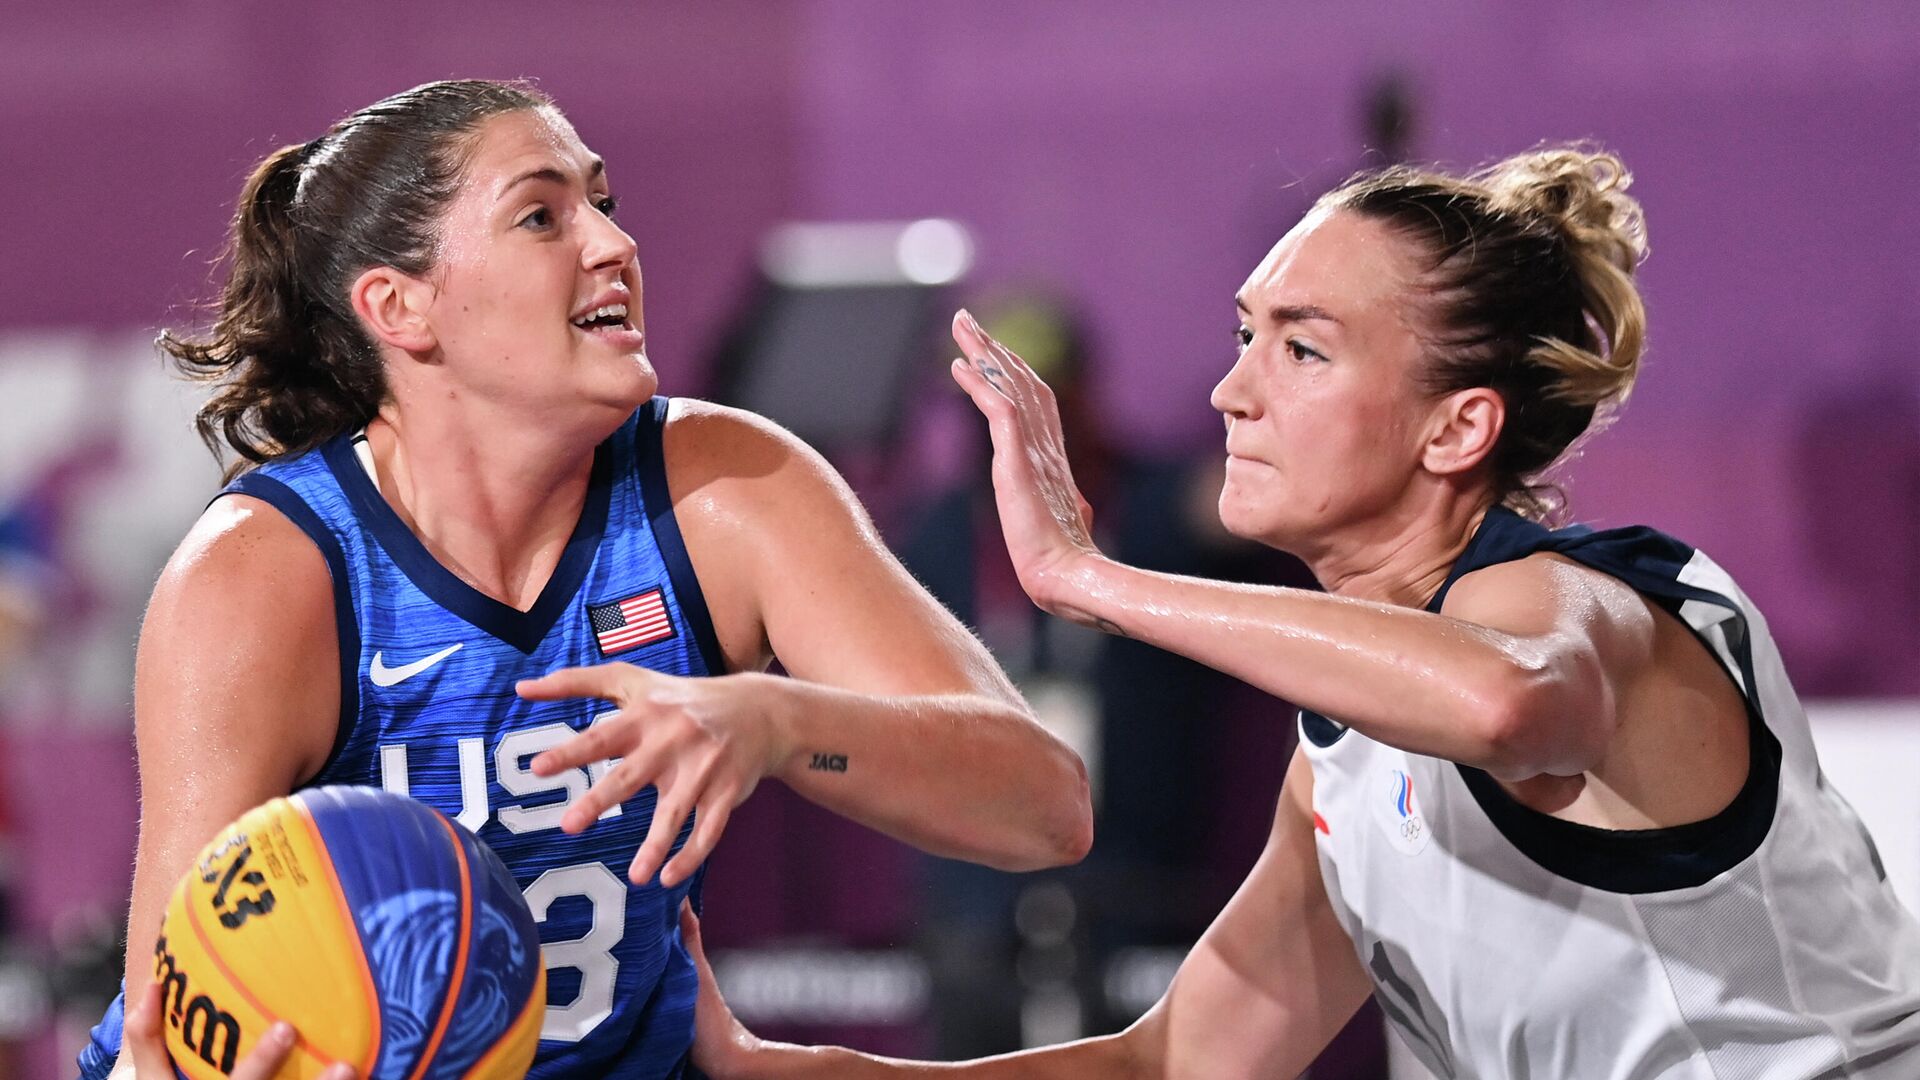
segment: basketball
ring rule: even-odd
[[[545,978],[536,926],[514,880],[495,854],[465,829],[421,802],[372,788],[331,785],[272,800],[244,814],[202,851],[170,896],[154,955],[154,978],[161,986],[166,1042],[179,1070],[194,1079],[226,1076],[277,1019],[290,1022],[300,1038],[278,1076],[313,1077],[333,1061],[346,1062],[364,1078],[519,1078],[533,1060],[545,1007]]]

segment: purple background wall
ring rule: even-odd
[[[1920,4],[1880,0],[1835,9],[1776,0],[1735,3],[1366,3],[1084,0],[885,3],[880,0],[527,5],[497,1],[275,5],[208,0],[190,4],[85,3],[9,11],[0,27],[0,193],[10,221],[0,245],[0,331],[71,326],[109,331],[177,325],[210,288],[209,263],[247,167],[278,144],[312,137],[337,115],[422,80],[457,75],[536,76],[608,160],[646,270],[649,329],[670,392],[702,390],[701,356],[737,294],[761,231],[782,218],[959,217],[976,231],[980,283],[1048,282],[1082,305],[1098,343],[1096,383],[1112,427],[1140,453],[1211,453],[1219,430],[1205,395],[1230,358],[1231,296],[1247,271],[1314,193],[1360,163],[1359,96],[1385,70],[1404,73],[1418,102],[1415,156],[1469,164],[1555,138],[1592,137],[1621,152],[1637,174],[1655,252],[1644,272],[1653,347],[1634,403],[1573,470],[1576,509],[1603,522],[1653,521],[1710,549],[1768,610],[1802,685],[1825,694],[1920,693],[1920,575],[1907,565],[1920,512],[1919,338]],[[49,851],[83,834],[125,851],[131,792],[77,809],[87,820],[36,834]],[[15,767],[20,806],[59,771]],[[51,741],[19,760],[53,761],[70,753]],[[49,890],[29,908],[48,920],[62,900]]]
[[[1715,551],[1775,613],[1790,650],[1814,658],[1856,605],[1911,597],[1826,576],[1804,520],[1834,481],[1803,475],[1809,445],[1846,472],[1913,457],[1914,342],[1920,339],[1920,213],[1908,185],[1920,171],[1920,7],[1897,0],[1849,5],[1844,18],[1791,2],[1569,5],[1497,0],[1472,5],[1059,2],[890,3],[856,0],[571,5],[538,12],[500,1],[390,5],[359,1],[321,7],[97,4],[12,14],[0,42],[0,195],[14,215],[0,272],[0,326],[156,326],[209,292],[207,266],[239,182],[254,159],[380,94],[438,76],[474,74],[537,76],[611,161],[641,247],[657,358],[674,390],[701,389],[700,354],[733,298],[761,229],[782,217],[958,216],[978,232],[981,280],[1054,282],[1085,307],[1101,347],[1098,383],[1114,426],[1143,450],[1201,450],[1216,431],[1205,393],[1226,362],[1230,293],[1309,196],[1359,162],[1358,96],[1380,71],[1404,71],[1419,101],[1416,154],[1469,164],[1549,138],[1594,137],[1626,155],[1649,213],[1654,254],[1644,271],[1654,338],[1644,384],[1624,419],[1575,472],[1579,508],[1600,520],[1653,519]],[[1860,480],[1833,507],[1871,531],[1906,525],[1914,494]],[[1874,616],[1913,639],[1912,617],[1891,608]],[[1859,688],[1920,690],[1920,673]]]

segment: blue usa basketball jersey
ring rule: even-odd
[[[548,979],[548,1005],[532,1077],[662,1078],[683,1076],[692,1040],[696,976],[679,934],[679,906],[698,883],[631,885],[625,873],[651,823],[657,791],[649,785],[577,836],[559,830],[564,813],[614,762],[543,778],[531,772],[530,759],[612,714],[612,705],[594,700],[528,702],[515,695],[514,682],[566,667],[621,661],[684,677],[723,672],[719,647],[671,508],[661,448],[668,399],[655,397],[597,449],[582,516],[544,590],[528,611],[514,609],[473,589],[434,559],[377,490],[362,439],[345,434],[316,449],[242,475],[226,490],[266,500],[308,534],[324,555],[332,576],[339,635],[341,710],[333,753],[311,783],[377,786],[427,802],[475,832],[510,868],[539,926]],[[674,840],[674,851],[686,842],[690,821]]]

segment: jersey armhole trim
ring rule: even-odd
[[[297,786],[303,786],[333,767],[351,737],[358,715],[358,673],[360,638],[352,597],[347,563],[337,538],[309,505],[286,484],[253,471],[238,478],[216,498],[231,494],[241,494],[260,499],[272,506],[310,538],[325,559],[331,576],[339,654],[340,711],[330,754],[312,776],[302,778]]]
[[[1608,830],[1567,821],[1520,804],[1485,771],[1454,763],[1463,783],[1495,829],[1525,857],[1554,875],[1597,890],[1619,894],[1645,894],[1699,887],[1745,861],[1762,846],[1776,816],[1783,751],[1760,706],[1744,612],[1727,596],[1679,580],[1696,551],[1670,536],[1637,525],[1598,533],[1581,525],[1554,532],[1503,507],[1492,507],[1426,609],[1440,614],[1451,587],[1468,572],[1540,553],[1557,554],[1618,580],[1678,618],[1736,685],[1747,711],[1749,736],[1748,773],[1730,804],[1705,820],[1648,830]],[[1727,640],[1734,670],[1724,664],[1718,651],[1678,611],[1689,600],[1726,609],[1740,631]]]
[[[1606,830],[1563,820],[1519,804],[1488,774],[1465,765],[1456,766],[1471,795],[1502,835],[1533,862],[1561,877],[1598,890],[1624,894],[1645,894],[1699,887],[1746,861],[1764,842],[1776,817],[1783,750],[1757,699],[1758,688],[1744,616],[1737,604],[1717,593],[1621,567],[1597,566],[1675,614],[1681,601],[1696,600],[1727,609],[1742,629],[1730,646],[1738,672],[1725,671],[1741,695],[1748,717],[1749,749],[1747,778],[1729,804],[1707,819],[1675,826],[1644,830]],[[1688,622],[1680,620],[1718,665],[1718,652]]]
[[[1298,710],[1298,722],[1301,733],[1312,745],[1321,749],[1329,748],[1342,738],[1350,729],[1333,721],[1322,714],[1302,708]]]
[[[709,675],[724,675],[728,670],[700,585],[674,514],[664,458],[663,435],[671,399],[658,395],[639,411],[634,448],[644,508],[679,603]]]

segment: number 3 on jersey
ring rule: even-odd
[[[525,888],[524,895],[535,921],[544,924],[554,903],[565,897],[582,896],[591,904],[591,928],[581,937],[542,945],[548,971],[571,967],[580,973],[580,991],[569,1005],[547,1007],[541,1039],[577,1043],[611,1014],[619,962],[613,951],[625,935],[628,884],[601,861],[549,869]],[[537,777],[524,765],[529,758],[570,738],[576,732],[563,723],[551,723],[505,734],[495,749],[495,775],[500,785],[513,795],[532,796],[549,791],[565,791],[565,799],[536,807],[502,806],[495,812],[488,799],[484,741],[479,738],[460,738],[456,745],[461,807],[454,820],[476,833],[494,816],[511,833],[557,829],[567,807],[619,762],[614,759],[549,777]],[[411,796],[407,744],[385,744],[380,749],[382,787],[389,792]],[[622,807],[614,805],[600,815],[601,820],[621,815]],[[595,724],[615,714],[608,712],[594,718]]]
[[[571,967],[581,972],[580,990],[573,1002],[563,1007],[548,1006],[541,1033],[543,1039],[579,1042],[611,1013],[618,965],[612,951],[624,935],[628,885],[600,862],[552,869],[540,875],[523,893],[536,922],[545,922],[552,903],[561,896],[586,896],[592,907],[592,927],[584,937],[542,946],[548,969]]]

